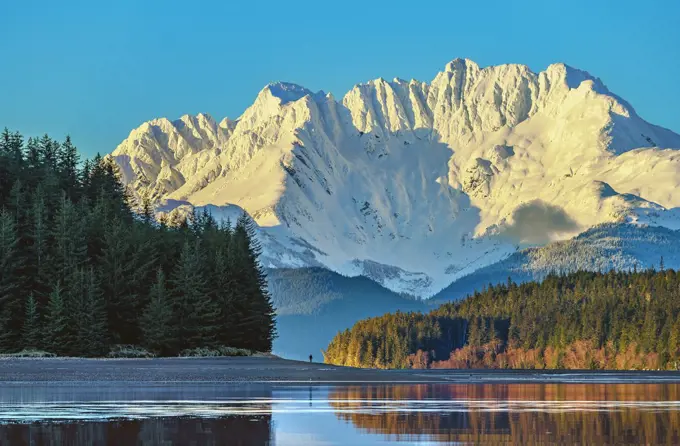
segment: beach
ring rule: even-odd
[[[680,383],[680,372],[674,371],[511,370],[464,369],[392,370],[364,369],[288,360],[275,357],[222,357],[214,358],[98,359],[68,358],[0,358],[0,383],[55,383],[112,382],[156,383],[225,382],[287,382],[338,383],[511,383],[534,382],[575,383],[654,383],[659,382]]]

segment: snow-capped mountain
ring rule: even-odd
[[[379,79],[355,86],[339,102],[331,95],[287,83],[270,84],[259,93],[253,104],[237,119],[217,122],[205,113],[176,120],[154,119],[134,130],[112,153],[133,193],[156,198],[161,212],[184,212],[192,206],[209,206],[214,215],[227,217],[245,210],[259,223],[266,267],[323,267],[347,276],[365,275],[391,290],[428,298],[462,276],[505,259],[522,247],[567,239],[603,222],[630,222],[680,228],[680,193],[680,135],[643,121],[629,104],[608,90],[598,78],[560,63],[536,74],[524,65],[504,65],[481,68],[470,60],[455,59],[430,82]]]

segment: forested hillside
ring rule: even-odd
[[[149,200],[132,204],[119,178],[118,168],[113,161],[99,157],[81,163],[76,149],[68,137],[62,143],[48,137],[23,139],[22,135],[5,130],[0,136],[0,352],[14,352],[24,349],[41,349],[61,355],[104,356],[114,344],[129,344],[142,346],[158,354],[173,355],[190,348],[226,346],[270,352],[275,334],[274,313],[264,273],[258,262],[260,248],[253,236],[253,225],[245,214],[233,225],[219,224],[207,213],[192,215],[189,221],[155,222]]]
[[[512,282],[488,287],[457,303],[448,303],[429,313],[395,313],[360,321],[350,329],[338,334],[326,349],[325,361],[332,364],[387,368],[541,368],[594,369],[642,369],[677,368],[680,360],[680,272],[664,269],[662,258],[659,270],[602,273],[578,272],[565,275],[548,275],[544,281],[519,284]]]

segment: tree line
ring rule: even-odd
[[[511,282],[489,286],[458,302],[447,303],[428,313],[395,313],[360,321],[351,328],[335,336],[325,353],[325,361],[331,364],[388,368],[532,368],[607,369],[677,369],[680,364],[680,272],[664,269],[662,260],[659,270],[610,272],[602,273],[581,271],[564,275],[550,274],[543,281],[518,284]]]
[[[254,236],[254,224],[245,214],[235,222],[218,222],[205,211],[171,223],[162,218],[156,221],[150,199],[133,202],[121,181],[117,166],[112,159],[99,156],[82,162],[70,138],[60,143],[47,136],[25,140],[20,133],[4,130],[0,136],[0,352],[15,352],[24,349],[42,349],[59,355],[103,356],[116,344],[139,345],[161,355],[173,355],[190,348],[226,346],[269,352],[276,334],[274,312],[263,269],[258,261],[260,247]]]

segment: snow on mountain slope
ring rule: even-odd
[[[286,83],[269,84],[240,118],[217,123],[207,115],[185,116],[176,122],[156,118],[131,132],[112,154],[122,170],[124,180],[137,195],[150,195],[170,211],[173,203],[179,206],[212,206],[212,210],[244,208],[260,225],[267,267],[322,266],[348,276],[365,275],[392,290],[428,297],[458,278],[510,256],[519,247],[569,238],[596,224],[618,221],[673,225],[679,220],[667,208],[680,207],[680,150],[680,135],[643,121],[625,101],[608,91],[599,79],[559,63],[538,74],[519,64],[481,68],[469,60],[455,59],[429,83],[396,79],[391,82],[380,79],[357,85],[338,102],[330,95]]]

